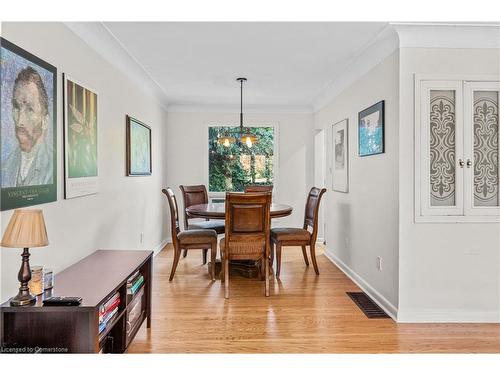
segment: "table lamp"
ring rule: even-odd
[[[21,306],[33,304],[37,298],[29,293],[28,283],[31,278],[31,271],[29,263],[29,256],[30,258],[29,248],[48,246],[48,241],[42,209],[18,209],[14,211],[1,242],[1,247],[18,248],[24,248],[22,255],[22,264],[18,274],[18,279],[20,283],[19,293],[14,297],[10,301],[11,306]]]

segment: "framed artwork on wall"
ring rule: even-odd
[[[152,174],[152,166],[151,135],[151,128],[145,124],[127,115],[126,118],[126,160],[127,176],[143,176]]]
[[[358,113],[358,152],[359,156],[367,156],[385,153],[384,146],[384,102],[383,100]]]
[[[348,170],[349,166],[348,137],[348,119],[345,119],[332,125],[333,162],[332,175],[332,190],[340,192],[348,193]]]
[[[66,74],[63,76],[64,120],[64,162],[65,184],[65,198],[68,199],[98,193],[98,149],[97,130],[98,118],[97,113],[98,107],[97,95],[94,90],[89,89]]]
[[[1,211],[57,201],[57,71],[55,67],[3,38],[0,38],[0,68],[1,86],[0,90],[1,130],[0,158],[1,168]]]

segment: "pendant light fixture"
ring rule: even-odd
[[[243,82],[247,82],[247,78],[241,77],[236,79],[236,80],[240,82],[240,124],[238,132],[240,142],[250,148],[256,143],[258,142],[257,136],[251,133],[249,128],[244,129],[243,120]],[[226,147],[228,147],[232,144],[236,142],[236,137],[232,136],[231,131],[226,131],[218,137],[218,143]]]

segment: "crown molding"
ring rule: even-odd
[[[398,36],[394,29],[388,24],[371,40],[359,49],[345,65],[344,69],[328,83],[312,101],[313,112],[317,112],[333,100],[356,81],[397,50],[399,46]]]
[[[239,113],[240,109],[239,105],[214,105],[178,104],[172,103],[167,106],[167,111],[170,113],[186,112],[191,113]],[[243,111],[246,114],[276,114],[280,113],[295,114],[313,114],[313,108],[309,106],[275,106],[271,105],[267,106],[263,106],[245,105]]]
[[[65,26],[78,36],[102,57],[128,77],[145,93],[156,99],[158,103],[163,109],[167,110],[168,102],[166,95],[159,84],[153,79],[142,65],[135,59],[102,22],[64,22]]]
[[[245,109],[245,113],[296,113],[309,114],[317,112],[332,101],[346,89],[400,48],[500,48],[500,23],[411,23],[391,22],[385,27],[349,59],[341,73],[331,78],[311,101],[311,105],[293,106],[249,106]],[[129,77],[144,91],[154,97],[163,108],[170,112],[187,112],[232,113],[239,110],[239,107],[230,105],[203,105],[176,103],[169,103],[166,93],[147,71],[127,50],[104,24],[100,22],[68,22],[64,24],[89,45],[93,49],[105,59]]]
[[[399,37],[399,44],[400,48],[473,48],[496,49],[500,48],[500,23],[389,23],[395,29]]]

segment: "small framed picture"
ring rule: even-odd
[[[383,100],[360,112],[358,116],[358,152],[359,156],[369,156],[384,153],[384,102]]]
[[[348,157],[348,118],[332,125],[333,162],[332,175],[332,190],[342,192],[348,193],[348,168],[349,164]]]
[[[127,176],[144,176],[152,174],[152,166],[151,135],[151,128],[145,124],[127,115],[126,118],[126,158]]]

